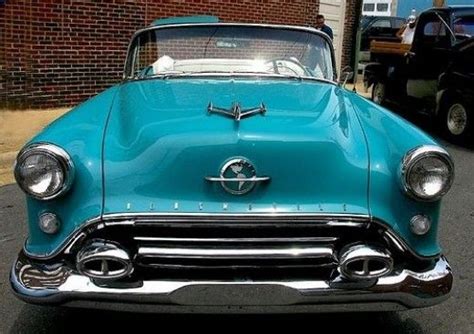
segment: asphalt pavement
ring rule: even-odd
[[[17,300],[11,292],[8,278],[10,267],[26,236],[26,214],[23,194],[16,185],[0,186],[0,333],[61,333],[73,330],[79,332],[146,331],[165,331],[184,329],[213,331],[244,330],[253,330],[264,325],[266,331],[282,329],[283,325],[290,325],[291,332],[300,331],[328,331],[349,330],[359,332],[398,333],[474,333],[474,255],[472,238],[474,234],[474,149],[461,147],[443,142],[455,161],[456,177],[453,187],[443,201],[440,231],[440,239],[445,253],[453,268],[455,279],[451,298],[440,305],[428,308],[401,312],[379,313],[357,313],[294,315],[170,315],[138,314],[29,305]]]

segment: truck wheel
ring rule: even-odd
[[[386,98],[386,85],[380,81],[376,81],[373,85],[372,92],[372,101],[377,104],[382,106],[385,102]]]
[[[471,135],[473,123],[473,113],[468,104],[460,97],[456,97],[448,96],[442,103],[440,110],[439,119],[440,125],[447,138],[454,142],[465,142],[467,138]]]

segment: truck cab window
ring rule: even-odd
[[[399,19],[393,19],[392,24],[393,24],[393,28],[395,29],[399,29],[405,24],[405,20]]]
[[[450,43],[450,36],[444,23],[437,17],[433,17],[430,21],[425,21],[423,28],[423,42],[425,45],[429,45],[437,47],[448,47]]]
[[[382,20],[377,20],[372,26],[372,28],[391,28],[391,25],[390,20],[386,19],[380,19]]]

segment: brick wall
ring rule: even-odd
[[[356,40],[357,31],[361,14],[362,6],[362,0],[346,0],[345,22],[343,36],[343,47],[341,61],[341,69],[345,66],[350,66],[355,69],[354,58],[355,60],[355,53],[354,51]]]
[[[245,0],[241,1],[231,0],[122,0],[104,1],[90,0],[86,1],[58,0],[6,0],[6,4],[0,6],[0,107],[20,108],[68,106],[78,103],[118,82],[121,78],[127,45],[134,31],[148,25],[155,19],[164,17],[203,14],[219,16],[222,21],[231,22],[256,22],[307,25],[314,25],[319,6],[319,0]],[[346,30],[350,29],[350,16],[346,16],[347,21]],[[350,33],[344,39],[351,46]],[[353,6],[348,5],[346,10],[350,11]],[[348,0],[349,4],[359,0]]]

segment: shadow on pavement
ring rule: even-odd
[[[381,333],[398,333],[402,332],[417,333],[424,332],[419,324],[412,319],[402,320],[397,312],[376,313],[307,314],[303,315],[197,315],[141,314],[92,310],[25,305],[9,333],[62,333],[70,331],[79,332],[101,332],[105,333],[131,331],[141,331],[146,328],[152,331],[190,329],[194,331],[202,329],[207,331],[250,330],[258,328],[257,326],[265,326],[265,331],[282,329],[286,325],[292,326],[291,331],[301,331],[327,329],[331,331],[344,330],[360,330]]]

